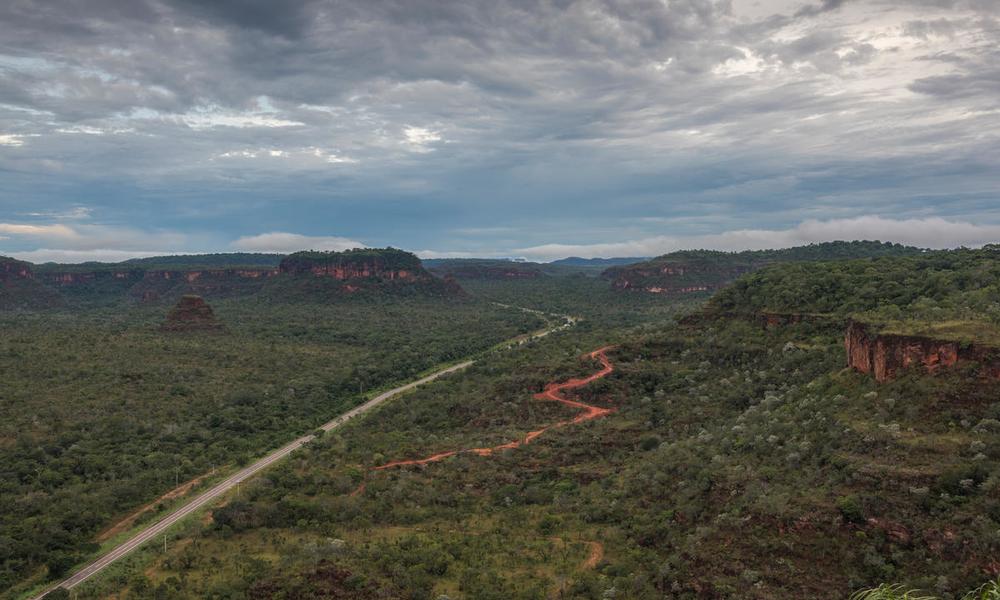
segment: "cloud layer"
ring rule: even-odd
[[[726,244],[741,232],[750,244],[755,232],[798,231],[812,221],[828,227],[877,213],[898,222],[1000,224],[1000,4],[982,0],[574,0],[570,1],[392,0],[215,1],[10,0],[0,5],[0,222],[19,231],[1,231],[0,253],[52,250],[153,252],[352,243],[428,248],[437,253],[495,254],[583,247],[668,247],[676,239]],[[938,246],[941,232],[929,225],[913,243]]]

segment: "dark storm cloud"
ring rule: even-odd
[[[980,0],[785,1],[697,0],[462,1],[430,0],[317,0],[304,2],[163,0],[14,2],[0,3],[0,171],[9,185],[0,190],[0,225],[24,214],[68,214],[78,205],[105,227],[166,228],[220,245],[272,229],[315,236],[334,234],[364,241],[446,249],[470,242],[445,232],[501,224],[520,232],[518,241],[502,238],[508,248],[586,237],[642,235],[679,212],[693,210],[716,229],[792,225],[804,217],[847,217],[870,211],[927,211],[963,218],[998,181],[990,156],[998,155],[996,104],[999,89],[996,10]],[[434,216],[434,226],[411,227],[420,214]],[[574,228],[558,227],[572,214]]]

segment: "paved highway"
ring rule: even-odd
[[[40,600],[48,593],[58,588],[72,589],[145,543],[156,538],[170,527],[215,499],[236,487],[239,483],[249,478],[313,440],[314,435],[305,435],[274,451],[195,497],[191,501],[140,532],[64,580],[52,585],[30,600]],[[331,431],[351,419],[364,414],[391,398],[450,373],[464,369],[473,364],[474,359],[436,371],[427,376],[383,393],[341,415],[320,427],[325,432]],[[558,314],[565,324],[532,334],[528,339],[542,337],[552,331],[572,325],[576,320]]]

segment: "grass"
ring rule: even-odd
[[[990,322],[969,320],[949,320],[933,322],[919,320],[893,321],[886,324],[881,328],[880,333],[911,336],[918,336],[963,343],[972,343],[994,347],[1000,347],[1000,327]]]

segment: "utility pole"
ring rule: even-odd
[[[163,553],[166,554],[167,552],[167,538],[166,534],[164,534],[163,541],[164,546]]]

